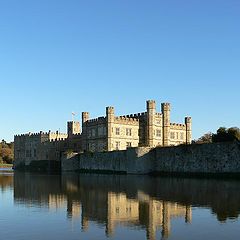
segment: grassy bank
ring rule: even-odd
[[[12,168],[13,164],[0,164],[0,168]]]

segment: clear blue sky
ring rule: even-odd
[[[70,119],[72,110],[79,113],[78,119],[82,111],[89,111],[92,117],[104,115],[106,106],[113,105],[117,114],[133,113],[144,111],[146,99],[156,99],[159,111],[161,102],[171,102],[172,108],[171,121],[181,123],[187,114],[193,117],[193,137],[196,138],[209,131],[215,131],[220,126],[240,126],[240,120],[240,0],[181,0],[155,0],[151,1],[135,0],[94,0],[90,1],[74,0],[43,0],[39,1],[27,0],[1,0],[0,5],[0,89],[1,103],[0,126],[0,139],[13,140],[14,134],[44,130],[58,130],[65,131],[65,122]]]

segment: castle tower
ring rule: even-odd
[[[87,134],[87,124],[86,124],[90,117],[90,116],[89,112],[82,112],[82,140],[83,150],[86,150],[84,151],[88,150]]]
[[[89,120],[90,116],[89,112],[82,112],[82,125]]]
[[[71,137],[72,135],[79,134],[81,133],[80,126],[80,122],[76,121],[70,121],[68,122],[67,123],[67,129],[68,137]]]
[[[148,147],[154,147],[153,139],[154,137],[154,123],[156,111],[156,104],[154,100],[149,100],[146,102],[147,108],[147,135],[146,142]]]
[[[186,133],[186,144],[191,144],[192,138],[191,134],[192,130],[192,121],[191,117],[185,117]]]
[[[169,146],[170,144],[170,103],[162,103],[161,105],[161,109],[163,116],[163,122],[162,120],[163,126],[163,146]]]
[[[107,124],[106,128],[107,132],[107,151],[109,151],[113,150],[112,145],[112,130],[114,122],[114,107],[106,107],[106,116]]]

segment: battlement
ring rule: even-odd
[[[171,104],[167,102],[163,103],[162,102],[162,106],[169,106],[169,108]]]
[[[134,123],[138,123],[139,121],[139,119],[132,117],[135,115],[129,115],[130,117],[121,116],[119,117],[115,117],[114,120],[115,121],[118,123],[122,123],[125,124],[123,123],[127,124],[125,123],[129,124]]]
[[[41,131],[38,133],[34,133],[28,132],[30,133],[20,134],[14,135],[14,137],[28,137],[33,136],[33,137],[37,136],[48,135],[49,133],[50,132],[45,132]]]
[[[184,130],[185,132],[186,126],[185,124],[175,123],[170,123],[170,128],[173,130]]]
[[[185,117],[185,123],[191,123],[192,119],[191,117]]]
[[[185,124],[175,123],[170,123],[170,126],[174,126],[185,127],[186,125]]]
[[[148,105],[150,103],[154,103],[155,105],[156,101],[154,100],[147,100]]]
[[[95,123],[100,122],[98,123],[102,122],[101,123],[106,121],[106,117],[99,117],[94,119],[90,119],[86,122],[89,123]]]
[[[46,132],[41,131],[37,133],[31,133],[31,132],[23,134],[16,135],[13,137],[19,137],[17,138],[26,137],[40,137],[45,136],[56,135],[67,136],[65,137],[69,136],[65,133],[60,133],[59,131],[53,132],[49,130],[50,131]]]
[[[146,112],[143,112],[139,113],[132,114],[124,115],[118,117],[129,118],[133,118],[137,119],[146,115]]]
[[[65,138],[59,138],[57,139],[52,139],[48,142],[63,142],[68,140]],[[45,143],[47,143],[46,141]]]
[[[146,101],[146,103],[147,109],[156,109],[156,101],[154,100],[150,100]]]
[[[81,136],[82,134],[81,133],[77,133],[72,135],[73,137],[76,136]]]

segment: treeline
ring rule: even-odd
[[[14,155],[14,143],[7,143],[6,141],[2,140],[0,143],[0,163],[4,163],[11,164],[13,163]]]
[[[240,141],[240,129],[237,127],[226,128],[224,127],[220,127],[215,134],[210,132],[205,134],[201,137],[198,139],[193,141],[193,143],[202,144],[200,143],[225,142]]]

